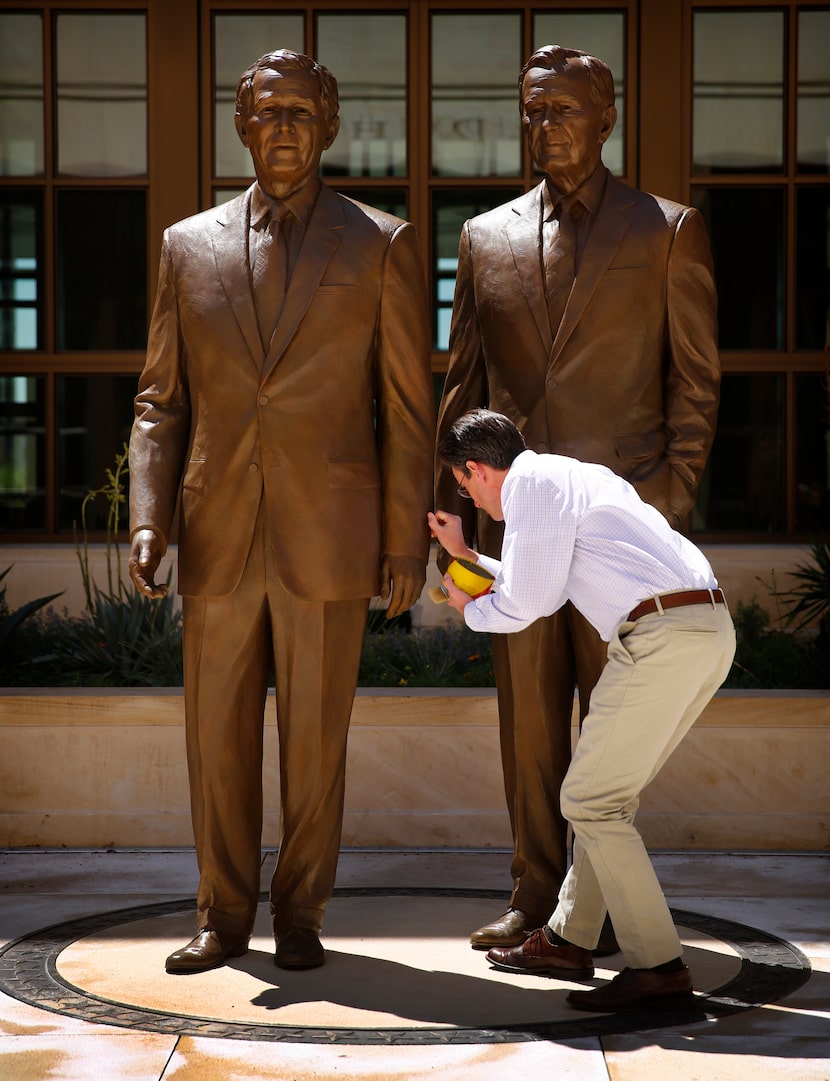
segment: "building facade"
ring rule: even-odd
[[[723,386],[718,432],[689,530],[698,543],[745,549],[760,545],[796,546],[830,531],[830,4],[807,0],[536,0],[294,0],[0,0],[0,543],[17,550],[70,544],[85,493],[100,486],[129,435],[136,378],[141,369],[163,228],[176,220],[232,197],[251,183],[250,160],[233,127],[236,80],[252,59],[280,46],[306,52],[328,65],[340,83],[342,128],[323,162],[325,182],[350,195],[415,222],[431,290],[436,395],[443,379],[460,227],[466,218],[513,197],[537,182],[518,124],[517,73],[534,47],[553,42],[595,53],[615,72],[619,121],[605,156],[613,173],[634,186],[699,207],[708,223],[717,273]],[[93,538],[105,527],[106,506],[99,502],[88,511]]]

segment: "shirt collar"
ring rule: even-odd
[[[604,195],[608,171],[604,165],[600,165],[582,185],[566,196],[562,196],[547,179],[544,183],[542,193],[543,220],[548,221],[554,213],[557,203],[563,198],[569,203],[580,202],[593,218],[596,215]]]
[[[307,225],[321,185],[319,178],[315,177],[282,201],[271,196],[262,189],[258,182],[254,184],[251,198],[250,217],[251,227],[258,231],[267,225],[275,207],[280,204],[285,206],[303,227]]]

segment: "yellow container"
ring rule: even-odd
[[[458,559],[451,562],[447,570],[456,586],[472,597],[480,596],[490,591],[494,581],[494,576],[481,565],[462,559]],[[443,586],[436,588],[432,588],[428,591],[431,598],[435,603],[446,603],[447,595]]]

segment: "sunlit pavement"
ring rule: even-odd
[[[173,977],[164,973],[164,957],[194,934],[195,862],[192,851],[0,850],[0,1077],[5,1081],[188,1081],[335,1078],[489,1081],[547,1077],[578,1081],[772,1081],[830,1081],[830,858],[819,854],[660,853],[653,858],[679,927],[698,995],[692,1011],[643,1011],[630,1015],[590,1015],[568,1008],[564,997],[576,984],[498,972],[467,943],[469,932],[502,912],[509,885],[509,853],[458,851],[344,851],[324,930],[327,965],[304,973],[275,968],[266,903],[261,906],[249,953],[210,973]],[[623,963],[620,955],[599,961],[592,986],[610,979]],[[263,885],[269,881],[275,855],[264,854]]]

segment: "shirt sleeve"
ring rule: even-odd
[[[568,578],[576,539],[576,517],[564,492],[534,477],[518,477],[504,494],[505,528],[501,561],[480,559],[483,565],[497,574],[495,590],[475,600],[464,608],[465,623],[473,630],[495,633],[510,633],[524,629],[537,619],[552,614],[567,601]]]

